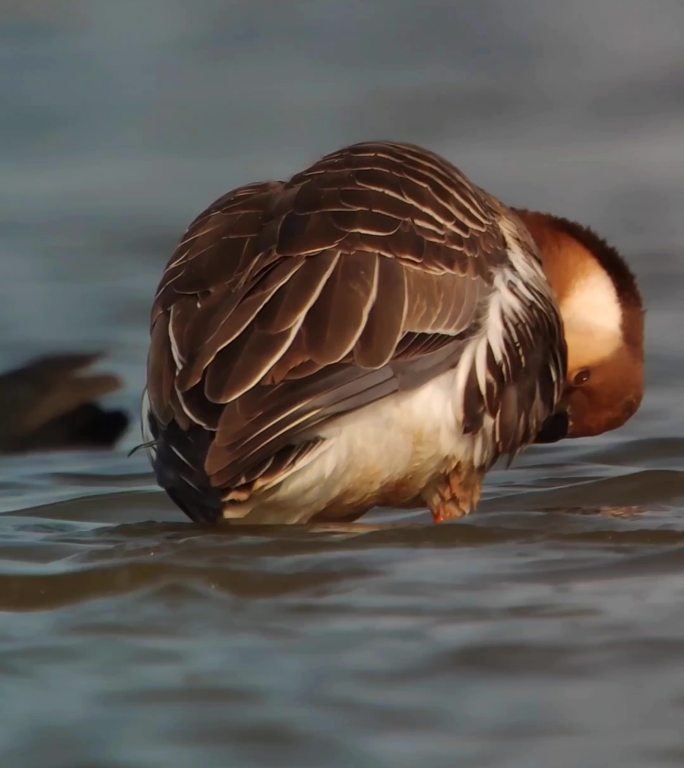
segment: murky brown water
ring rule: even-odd
[[[625,429],[601,439],[530,450],[510,470],[493,472],[479,513],[463,523],[433,528],[426,513],[380,516],[404,526],[356,535],[284,530],[219,531],[190,525],[154,486],[144,456],[124,454],[139,438],[133,428],[117,452],[53,454],[0,458],[0,764],[27,768],[97,766],[474,766],[622,768],[684,765],[684,446],[682,322],[684,244],[682,5],[664,0],[656,7],[630,0],[567,4],[426,2],[328,3],[151,2],[133,3],[24,3],[4,5],[0,21],[4,113],[0,125],[0,362],[3,368],[37,353],[58,349],[104,349],[128,386],[115,402],[137,411],[146,351],[146,313],[163,263],[188,219],[219,193],[246,180],[288,174],[321,153],[360,138],[390,137],[420,142],[448,155],[481,184],[513,204],[542,207],[590,223],[620,247],[638,272],[648,304],[648,395],[638,416]]]

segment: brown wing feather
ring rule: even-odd
[[[348,354],[363,331],[368,314],[376,299],[377,289],[378,258],[359,253],[347,253],[342,255],[338,265],[306,317],[304,335],[309,358],[320,365],[327,365],[339,361]]]
[[[333,153],[287,182],[269,182],[236,189],[216,202],[191,224],[168,265],[155,300],[149,370],[152,415],[164,425],[172,414],[181,425],[191,418],[215,431],[205,455],[199,456],[212,486],[227,489],[259,476],[259,467],[291,466],[291,461],[272,461],[277,452],[311,438],[311,430],[322,422],[403,388],[415,386],[456,364],[466,339],[480,328],[480,310],[491,291],[496,270],[509,262],[505,241],[496,219],[501,214],[491,199],[442,159],[415,147],[386,143],[366,143]],[[496,364],[484,395],[473,381],[466,391],[480,394],[472,405],[476,420],[485,408],[493,409],[505,383]]]
[[[388,363],[392,358],[403,334],[407,314],[408,290],[406,268],[397,262],[386,258],[378,258],[377,295],[382,298],[374,302],[370,309],[362,332],[354,348],[354,361],[357,366],[364,368],[378,368]]]

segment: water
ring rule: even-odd
[[[325,152],[355,140],[380,137],[416,141],[447,155],[485,188],[517,206],[541,207],[591,224],[621,249],[638,274],[647,303],[647,395],[640,413],[623,429],[604,438],[530,450],[510,470],[491,473],[478,515],[463,523],[432,528],[425,512],[406,515],[406,527],[353,536],[284,530],[225,532],[190,525],[154,486],[144,455],[125,455],[139,438],[133,427],[116,452],[50,454],[0,459],[0,755],[4,766],[75,768],[82,766],[485,766],[607,767],[680,766],[684,761],[684,501],[681,322],[684,257],[682,4],[663,0],[656,7],[630,0],[593,3],[301,2],[23,2],[5,0],[0,21],[2,116],[0,120],[0,363],[4,367],[52,349],[103,350],[127,387],[110,402],[136,411],[144,373],[147,312],[163,264],[188,220],[222,191],[249,180],[286,176]]]

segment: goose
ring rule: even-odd
[[[643,395],[643,307],[636,280],[619,254],[590,229],[553,215],[508,207],[472,182],[448,160],[414,144],[365,141],[328,154],[287,181],[266,181],[238,187],[216,200],[190,224],[165,269],[153,302],[146,391],[143,398],[143,430],[157,482],[193,521],[238,524],[295,524],[352,522],[374,507],[428,507],[435,522],[459,518],[476,508],[484,476],[500,456],[512,458],[528,444],[597,434],[619,427],[637,411]]]
[[[112,447],[125,431],[129,420],[124,411],[101,408],[96,399],[121,388],[121,380],[114,374],[93,372],[86,370],[99,359],[100,354],[82,353],[58,353],[34,358],[21,366],[0,375],[0,401],[3,407],[0,416],[0,453],[12,453],[44,450]]]

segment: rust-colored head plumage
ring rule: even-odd
[[[562,403],[569,416],[568,436],[577,437],[596,435],[623,425],[638,409],[643,396],[644,356],[644,311],[641,297],[634,275],[617,251],[589,229],[569,220],[537,212],[517,210],[517,214],[529,230],[539,249],[546,275],[556,295],[563,321],[568,353],[567,389]]]

